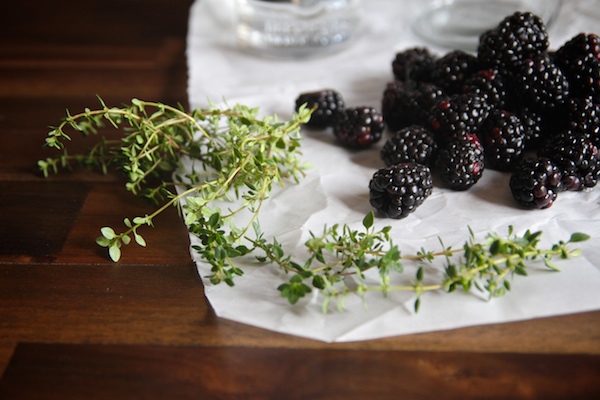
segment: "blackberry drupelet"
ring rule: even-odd
[[[433,73],[433,83],[449,94],[462,93],[466,81],[479,69],[477,57],[461,50],[455,50],[446,54],[435,62]]]
[[[587,187],[592,187],[596,185],[600,171],[600,162],[598,149],[584,133],[572,130],[566,130],[558,134],[555,134],[542,144],[538,151],[538,156],[550,158],[562,171],[563,175],[563,185],[566,190],[577,191],[582,190]]]
[[[550,159],[543,157],[537,158],[529,158],[522,160],[511,176],[509,186],[514,199],[519,203],[527,208],[540,209],[545,209],[552,206],[562,188],[562,174],[560,168],[553,163]]]
[[[440,172],[441,179],[446,186],[453,190],[465,190],[475,185],[482,175],[485,167],[484,149],[476,135],[467,134],[462,137],[452,141],[444,147],[439,149],[436,165]]]
[[[404,163],[390,166],[379,170],[375,172],[369,184],[369,188],[370,204],[384,216],[390,218],[399,219],[407,217],[410,213],[414,212],[425,200],[431,194],[433,186],[433,180],[431,170],[426,166],[416,163]]]
[[[344,112],[337,115],[334,127],[333,132],[340,142],[346,146],[359,149],[368,147],[380,140],[385,127],[384,118],[375,108],[366,106],[358,106],[360,107],[346,108]]]
[[[306,125],[315,128],[321,129],[333,126],[337,114],[344,111],[345,107],[344,101],[340,93],[331,89],[325,89],[318,91],[301,93],[295,101],[296,111],[301,105],[306,103],[308,108],[316,108],[309,121]]]
[[[380,152],[380,156],[386,166],[403,163],[414,162],[428,166],[432,166],[435,160],[437,145],[431,132],[422,126],[418,125],[413,126],[402,129],[394,133],[392,137],[387,140]]]
[[[521,107],[530,107],[542,113],[553,111],[565,104],[569,96],[569,83],[563,73],[548,55],[544,55],[536,58],[530,58],[523,61],[515,68],[515,72],[513,76],[514,92],[515,97]]]
[[[397,53],[394,60],[392,62],[392,69],[395,79],[402,81],[429,82],[431,81],[431,75],[437,56],[430,52],[429,49],[422,47],[414,47]]]
[[[525,147],[525,138],[523,126],[521,121],[515,114],[502,110],[494,110],[484,122],[479,131],[479,136],[484,148],[486,163],[486,167],[501,171],[511,171],[522,158]]]
[[[455,94],[447,98],[443,98],[431,109],[430,123],[429,128],[434,134],[439,144],[443,144],[453,140],[466,134],[476,134],[479,128],[490,112],[490,107],[482,97],[474,95],[464,94]]]
[[[485,68],[490,67],[497,68],[501,70],[511,70],[514,65],[523,60],[540,56],[548,49],[549,44],[549,40],[545,25],[542,19],[538,16],[530,12],[517,12],[503,19],[494,29],[484,32],[480,37],[477,53],[478,58],[481,64]]]
[[[600,103],[600,37],[596,34],[590,34],[580,33],[568,41],[556,51],[555,56],[556,63],[566,75],[570,82],[573,94],[578,97],[586,97],[591,96],[596,103]]]

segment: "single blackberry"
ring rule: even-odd
[[[519,62],[528,58],[536,58],[545,52],[548,48],[549,44],[549,40],[545,25],[542,19],[538,16],[530,12],[517,12],[503,19],[494,29],[484,32],[480,37],[477,53],[478,59],[483,67],[493,67],[503,70],[511,70],[513,66]]]
[[[427,82],[431,81],[431,75],[437,56],[433,54],[426,47],[414,47],[397,53],[394,60],[392,62],[392,69],[395,79],[402,81],[406,81]]]
[[[471,54],[461,50],[455,50],[446,54],[435,62],[433,73],[433,82],[448,94],[461,93],[466,81],[479,69],[477,57]]]
[[[496,68],[488,68],[486,69],[482,69],[473,74],[470,78],[466,80],[463,89],[463,93],[483,98],[491,106],[500,109],[505,109],[509,100],[503,77]]]
[[[600,37],[596,34],[590,34],[580,33],[568,41],[556,51],[555,57],[557,65],[560,67],[570,81],[573,94],[578,97],[586,97],[591,96],[596,103],[600,103]]]
[[[551,207],[555,201],[559,192],[562,191],[562,174],[560,168],[553,163],[550,159],[543,157],[537,158],[528,158],[521,161],[511,176],[509,186],[514,199],[520,204],[528,208],[539,209],[545,209]]]
[[[572,130],[566,130],[558,134],[554,135],[542,144],[538,151],[538,156],[550,158],[563,172],[563,185],[566,190],[577,191],[582,190],[587,187],[592,187],[596,185],[600,171],[600,164],[598,148],[590,140],[584,133]]]
[[[439,149],[436,165],[440,172],[441,179],[447,187],[453,190],[465,190],[473,186],[481,177],[485,168],[484,149],[478,138],[475,135],[467,134],[462,137],[454,140],[444,147]]]
[[[413,126],[402,129],[394,133],[392,137],[388,139],[381,149],[380,154],[381,158],[387,166],[403,163],[414,162],[425,165],[430,166],[434,163],[437,145],[431,132],[425,128],[419,125],[413,125]]]
[[[569,84],[565,76],[548,55],[545,55],[540,57],[531,59],[527,59],[522,62],[516,67],[513,81],[514,85],[515,95],[521,106],[528,106],[541,112],[546,112],[553,111],[565,104],[569,96]]]
[[[370,204],[384,216],[390,218],[399,219],[404,218],[416,210],[432,192],[433,184],[433,180],[431,170],[426,166],[416,163],[404,163],[390,166],[379,170],[375,172],[369,184],[369,188]]]
[[[384,118],[375,108],[364,106],[358,106],[360,107],[346,108],[344,112],[337,115],[335,124],[333,130],[334,134],[343,145],[354,148],[366,148],[380,140],[385,127]]]
[[[494,110],[485,121],[481,127],[478,135],[481,139],[485,151],[486,167],[501,171],[511,171],[522,158],[525,146],[525,136],[523,130],[523,126],[520,120],[515,114],[501,110]]]
[[[489,114],[490,107],[482,97],[474,95],[462,94],[455,94],[447,98],[443,98],[431,109],[430,123],[429,128],[434,134],[438,143],[442,144],[450,141],[467,133],[472,134],[477,134],[478,129]]]
[[[382,106],[382,111],[387,127],[392,131],[396,131],[415,124],[422,125],[427,124],[430,110],[433,105],[437,101],[444,96],[443,91],[435,85],[428,83],[420,83],[395,81],[388,83],[383,93]]]
[[[336,114],[343,111],[345,107],[344,101],[340,93],[331,89],[326,89],[318,91],[301,93],[294,103],[297,111],[301,105],[306,103],[308,108],[316,108],[309,121],[306,125],[315,128],[321,129],[333,126]]]

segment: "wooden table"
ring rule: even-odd
[[[332,345],[276,333],[217,318],[204,296],[203,287],[189,253],[187,231],[173,210],[155,221],[158,229],[145,231],[149,249],[130,247],[119,264],[112,263],[94,241],[101,225],[118,225],[125,216],[144,214],[154,208],[126,193],[117,176],[78,171],[42,179],[35,162],[49,153],[42,146],[49,125],[57,124],[67,109],[75,111],[97,106],[96,93],[114,106],[136,97],[173,104],[186,104],[185,38],[190,0],[57,0],[50,2],[19,0],[0,12],[0,371],[0,399],[41,398],[254,398],[258,399],[319,398],[437,398],[586,398],[600,393],[600,311],[581,314],[352,343]]]

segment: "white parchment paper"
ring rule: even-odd
[[[378,226],[392,225],[394,240],[405,254],[414,253],[423,247],[431,250],[439,249],[439,237],[449,246],[460,247],[468,236],[469,226],[481,240],[491,229],[503,234],[511,224],[519,234],[528,229],[544,231],[544,245],[568,239],[572,232],[581,231],[592,235],[592,240],[581,244],[582,257],[559,263],[562,272],[552,272],[541,266],[532,268],[529,277],[516,277],[508,295],[488,302],[476,294],[452,293],[425,293],[419,314],[412,312],[414,298],[411,293],[391,293],[385,298],[378,293],[367,294],[367,307],[359,297],[348,297],[345,311],[322,314],[322,299],[316,292],[291,307],[275,288],[290,278],[273,267],[258,267],[252,257],[240,263],[246,274],[236,280],[236,286],[214,285],[204,278],[207,297],[218,316],[258,327],[328,342],[356,341],[406,334],[520,320],[600,309],[600,251],[598,247],[600,232],[600,188],[581,193],[562,193],[550,209],[541,211],[523,210],[516,207],[508,188],[509,175],[487,170],[480,182],[468,192],[455,192],[436,186],[432,194],[417,211],[401,221],[377,219]],[[427,45],[417,41],[407,28],[405,3],[392,0],[369,0],[364,16],[363,34],[352,46],[340,53],[323,58],[307,60],[285,60],[265,58],[239,51],[233,35],[231,1],[200,0],[194,4],[190,13],[188,38],[189,100],[192,107],[205,106],[208,102],[226,99],[229,104],[240,103],[260,108],[264,114],[275,114],[286,120],[293,111],[295,98],[303,91],[332,88],[341,92],[348,106],[369,105],[380,107],[383,90],[391,78],[391,61],[397,51],[417,45]],[[382,167],[377,148],[361,152],[350,152],[336,144],[331,133],[304,129],[302,147],[305,160],[315,165],[302,182],[276,191],[261,213],[260,220],[263,231],[276,238],[300,261],[306,256],[303,244],[311,230],[320,233],[325,226],[343,222],[359,228],[364,215],[372,209],[368,202],[368,183],[375,170]],[[600,32],[599,1],[566,1],[557,22],[550,30],[552,46],[556,47],[580,31]],[[210,268],[191,251],[202,278],[210,273]],[[403,282],[414,276],[409,267]],[[448,51],[430,47],[436,52]]]

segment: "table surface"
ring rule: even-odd
[[[42,146],[48,126],[59,123],[66,110],[77,111],[97,106],[96,94],[116,106],[134,97],[187,106],[185,41],[190,0],[101,0],[40,2],[21,0],[0,15],[0,262],[0,398],[261,398],[439,398],[441,392],[445,398],[587,398],[600,392],[600,312],[595,312],[352,343],[328,344],[280,334],[217,318],[204,296],[203,287],[189,253],[187,232],[174,209],[156,219],[157,228],[145,231],[148,248],[130,247],[119,264],[112,263],[94,241],[101,226],[119,224],[124,217],[151,212],[154,208],[126,192],[118,176],[78,170],[44,179],[37,170],[36,161],[49,155]]]

